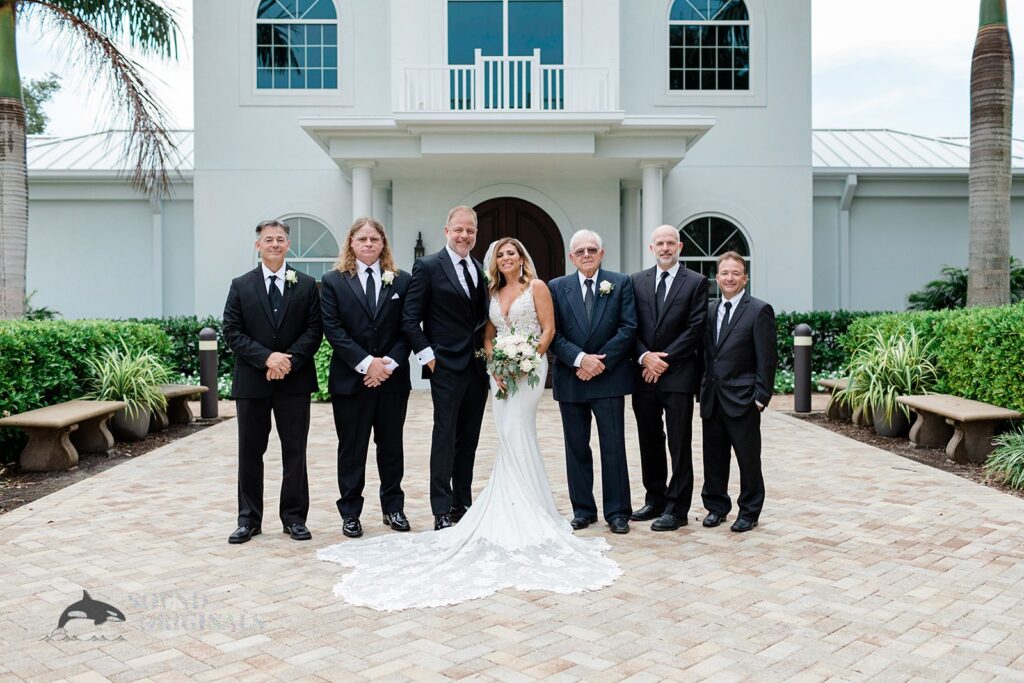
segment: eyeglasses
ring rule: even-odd
[[[587,247],[585,248],[581,248],[574,251],[573,255],[577,257],[581,257],[585,255],[595,255],[601,250],[596,247]]]

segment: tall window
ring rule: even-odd
[[[311,90],[334,89],[338,88],[338,34],[337,15],[333,0],[259,0],[256,23],[256,84],[258,89],[290,89]]]
[[[683,244],[683,248],[680,259],[683,265],[708,277],[709,281],[709,298],[714,299],[719,297],[720,293],[715,280],[717,269],[717,257],[728,251],[734,251],[743,256],[748,276],[750,275],[750,249],[746,239],[739,228],[724,218],[713,216],[708,216],[693,220],[680,229],[680,238]]]
[[[746,91],[750,89],[750,23],[747,9],[743,0],[674,0],[669,19],[669,89],[675,91]]]
[[[282,219],[290,228],[291,247],[286,257],[287,263],[297,270],[304,272],[318,280],[332,268],[337,259],[339,250],[337,241],[328,228],[318,221],[307,217],[296,216]]]

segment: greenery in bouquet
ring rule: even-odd
[[[495,398],[505,399],[517,393],[519,379],[525,376],[530,387],[535,387],[541,381],[537,372],[542,361],[536,349],[537,340],[534,336],[517,334],[513,329],[510,333],[497,335],[494,340],[491,355],[487,360],[487,368],[490,373],[504,382],[506,389],[499,389]]]

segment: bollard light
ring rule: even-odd
[[[208,389],[201,397],[201,417],[205,419],[218,418],[218,346],[216,332],[207,326],[200,331],[199,338],[200,383]]]
[[[811,371],[812,331],[808,324],[800,323],[794,330],[794,411],[798,413],[811,413]]]

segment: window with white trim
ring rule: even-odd
[[[726,219],[718,216],[706,216],[691,221],[680,229],[680,239],[683,245],[680,260],[684,266],[704,275],[709,278],[709,299],[719,299],[720,293],[715,278],[717,271],[717,257],[728,251],[735,251],[743,257],[748,277],[750,276],[750,249],[747,240],[738,227]]]
[[[260,0],[256,17],[256,89],[261,90],[325,90],[338,88],[338,28],[337,13],[333,0]]]
[[[669,91],[750,91],[750,22],[747,8],[743,0],[674,0],[669,17]]]
[[[294,268],[311,276],[318,280],[332,268],[339,255],[338,243],[333,234],[326,226],[315,219],[303,216],[291,216],[279,220],[289,226],[290,248],[286,256],[287,263]],[[257,253],[257,263],[260,255]]]

